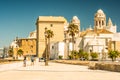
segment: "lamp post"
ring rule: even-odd
[[[45,52],[45,66],[48,66],[48,57],[47,48],[48,50],[47,43],[47,28],[45,26],[45,33],[44,31],[45,39],[45,47],[46,45]]]

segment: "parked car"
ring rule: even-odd
[[[45,62],[45,58],[39,58],[39,62]]]

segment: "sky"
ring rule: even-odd
[[[113,23],[117,25],[117,31],[120,32],[120,0],[0,0],[0,48],[9,46],[13,40],[17,37],[20,38],[27,38],[30,32],[35,30],[36,29],[36,25],[35,25],[37,17],[40,16],[62,16],[66,18],[69,23],[72,18],[73,16],[77,16],[80,20],[81,29],[89,27],[90,25],[93,26],[94,24],[94,16],[98,9],[102,9],[106,15],[107,21],[109,17],[110,17]]]

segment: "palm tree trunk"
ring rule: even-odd
[[[48,55],[47,56],[49,57],[47,57],[49,61],[50,55],[50,38],[48,38]]]
[[[72,36],[72,50],[74,50],[74,36]]]
[[[47,38],[45,38],[45,46],[46,44],[45,53],[45,66],[48,66],[48,55],[47,57],[48,53],[48,49]]]

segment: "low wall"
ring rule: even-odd
[[[120,72],[120,62],[106,62],[92,61],[86,61],[72,60],[53,60],[53,62],[61,63],[68,64],[81,65],[88,66],[89,69],[97,70],[95,69],[101,70],[105,70],[109,71]]]
[[[120,72],[120,63],[118,62],[119,63],[113,62],[90,62],[89,64],[89,68],[92,69],[105,70],[109,71]]]
[[[62,63],[67,64],[80,65],[88,66],[89,65],[89,61],[85,61],[73,60],[53,60],[53,62]]]

